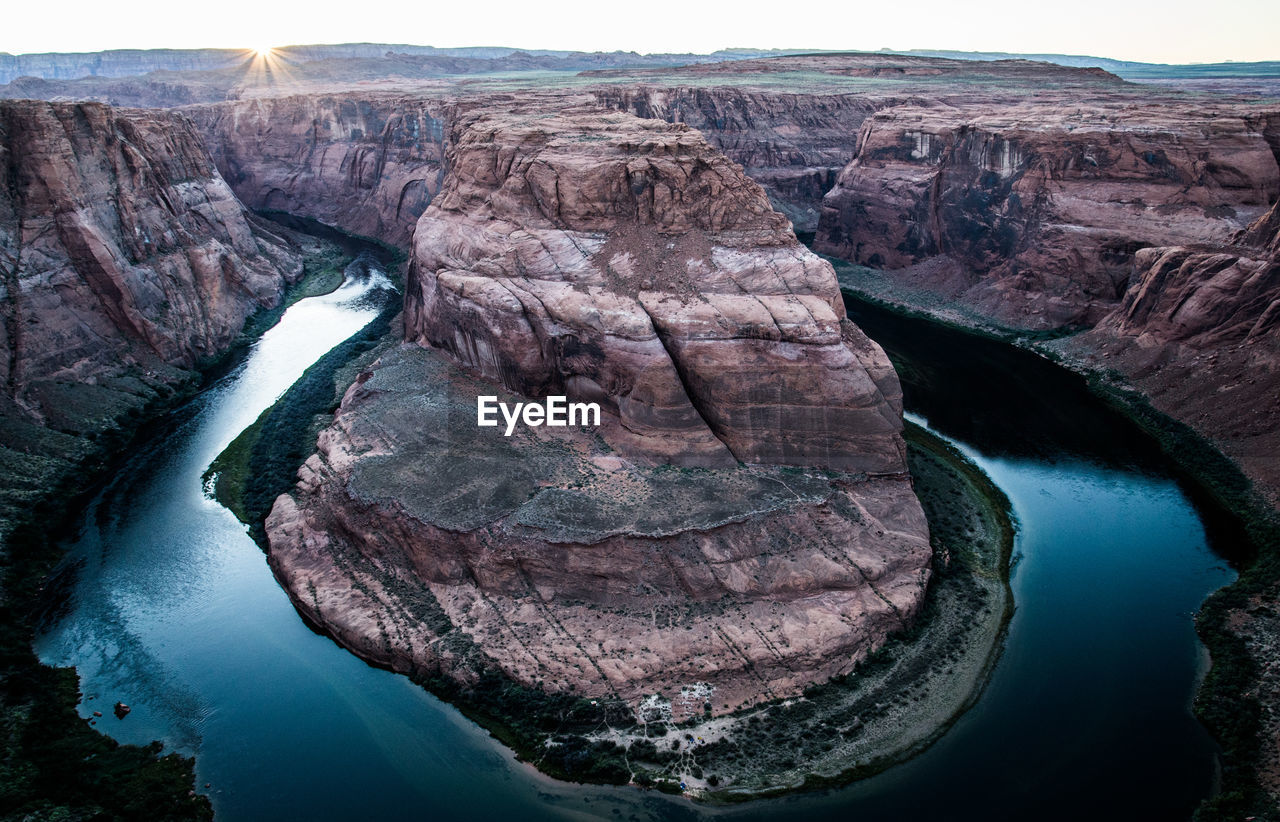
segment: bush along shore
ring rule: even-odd
[[[76,670],[42,665],[31,647],[41,616],[57,609],[60,592],[47,588],[61,557],[65,528],[112,473],[122,467],[137,444],[165,433],[193,395],[238,364],[254,339],[276,322],[287,306],[307,296],[330,291],[341,283],[345,253],[334,243],[299,236],[305,259],[305,277],[288,289],[279,308],[261,310],[247,320],[239,339],[228,351],[190,371],[175,370],[109,408],[74,409],[83,418],[75,430],[46,432],[37,444],[40,465],[29,465],[36,457],[3,449],[0,488],[0,719],[0,819],[201,820],[213,818],[209,799],[196,791],[193,758],[164,753],[160,742],[145,746],[121,745],[98,731],[76,711],[81,697]]]
[[[1214,822],[1245,819],[1280,819],[1280,809],[1261,782],[1260,771],[1274,766],[1263,751],[1264,725],[1274,730],[1278,721],[1259,694],[1264,672],[1260,659],[1280,655],[1280,622],[1273,607],[1280,599],[1280,513],[1261,496],[1237,465],[1212,442],[1189,426],[1157,410],[1143,393],[1127,384],[1118,373],[1101,372],[1062,354],[1053,343],[1064,333],[1045,335],[1004,328],[897,285],[875,271],[827,257],[835,266],[843,291],[849,296],[899,315],[924,320],[1030,351],[1082,377],[1089,391],[1144,431],[1168,458],[1210,527],[1232,551],[1231,562],[1238,572],[1238,580],[1207,597],[1196,617],[1196,631],[1209,652],[1211,665],[1194,699],[1195,714],[1222,747],[1219,789],[1196,810],[1197,822]]]
[[[484,656],[464,633],[455,630],[432,597],[414,597],[415,618],[436,626],[454,654],[471,660],[481,675],[467,686],[442,677],[420,679],[420,685],[453,704],[523,758],[551,776],[578,782],[639,785],[714,801],[729,802],[844,783],[877,772],[931,744],[977,698],[997,658],[1013,604],[1007,580],[1014,533],[1008,501],[980,470],[944,441],[915,425],[908,425],[910,467],[929,521],[935,555],[932,581],[923,612],[912,627],[863,660],[853,673],[797,696],[730,715],[675,723],[669,705],[654,697],[637,711],[617,700],[590,700],[523,687],[484,665]],[[313,449],[318,430],[327,422],[347,385],[397,339],[394,320],[380,320],[325,356],[215,460],[210,470],[217,498],[246,522],[265,550],[262,524],[276,497],[292,489],[297,469]],[[702,702],[703,696],[692,692],[686,698]]]
[[[301,464],[313,453],[320,430],[332,419],[342,395],[358,374],[400,338],[399,319],[401,300],[399,293],[389,299],[377,317],[360,331],[322,356],[270,407],[232,441],[207,469],[203,479],[215,498],[249,526],[251,536],[260,546],[267,547],[264,523],[276,498],[293,487]]]

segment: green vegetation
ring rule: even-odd
[[[198,388],[199,378],[195,373],[172,368],[149,373],[136,366],[121,376],[95,385],[47,381],[29,387],[47,407],[46,425],[37,424],[15,402],[0,403],[0,539],[30,517],[31,511],[49,497],[63,498],[86,489],[90,479],[102,475],[122,448],[128,444],[145,421],[155,419],[189,399]]]
[[[935,574],[944,578],[969,575],[990,578],[992,566],[997,569],[996,575],[1007,583],[1008,571],[1014,540],[1011,502],[986,474],[951,444],[917,424],[907,421],[905,434],[910,468],[917,485],[917,492],[930,525],[931,542],[935,552],[946,560],[942,568],[935,567]],[[979,513],[993,532],[978,540],[968,517],[974,516],[973,505],[980,506]],[[998,551],[995,562],[982,551]]]
[[[695,758],[704,772],[715,772],[728,787],[707,793],[714,801],[735,802],[793,792],[831,788],[868,778],[920,752],[942,736],[979,697],[1003,645],[1003,636],[1014,607],[1008,580],[1014,536],[1010,502],[988,477],[952,446],[921,427],[907,423],[910,471],[929,523],[934,554],[930,587],[923,607],[913,624],[861,661],[853,673],[808,689],[802,699],[748,711],[727,738],[697,748]]]
[[[265,548],[264,521],[276,497],[292,489],[298,468],[314,450],[319,429],[330,421],[344,391],[358,373],[395,341],[390,328],[400,306],[396,299],[367,327],[317,361],[302,377],[214,460],[205,478],[216,474],[215,497],[249,525],[251,534]],[[588,739],[587,735],[603,726],[631,722],[629,708],[615,700],[589,700],[570,694],[552,694],[517,684],[496,672],[478,665],[476,682],[463,686],[445,677],[417,677],[418,683],[450,702],[508,746],[554,776],[571,781],[616,784],[626,783],[630,778],[618,745]],[[479,661],[483,657],[467,636],[456,631],[434,597],[380,573],[379,578],[413,614],[413,618],[431,627],[458,656]],[[558,744],[547,747],[549,737]]]
[[[631,710],[615,701],[601,700],[596,704],[567,695],[554,695],[516,685],[493,671],[486,671],[475,685],[463,686],[442,676],[423,682],[430,690],[449,701],[546,774],[579,782],[633,783],[677,794],[683,781],[705,800],[731,802],[840,785],[872,775],[932,744],[976,699],[997,659],[1013,604],[1007,578],[1014,533],[1007,500],[985,475],[947,443],[913,425],[908,432],[912,472],[930,524],[935,554],[932,581],[924,608],[911,627],[862,661],[853,673],[811,688],[801,696],[750,708],[727,717],[639,723]]]
[[[408,255],[405,250],[373,237],[346,232],[311,218],[298,216],[287,212],[273,209],[262,209],[254,212],[260,216],[303,234],[336,244],[349,251],[358,248],[362,249],[373,247],[379,249],[378,255],[387,273],[394,281],[408,259]]]
[[[1037,348],[1036,344],[1069,337],[1085,329],[1077,326],[1066,326],[1042,330],[1015,329],[998,324],[974,310],[942,298],[928,290],[893,280],[880,270],[850,263],[835,257],[819,254],[821,258],[832,264],[842,291],[855,299],[904,317],[923,320],[970,335],[1023,348],[1032,348],[1043,357],[1058,363],[1059,355],[1050,349]]]
[[[164,375],[174,382],[118,383],[109,391],[81,392],[62,405],[58,431],[31,424],[17,417],[0,418],[0,477],[0,614],[0,820],[24,819],[168,820],[212,818],[208,797],[196,794],[192,759],[162,752],[159,742],[144,747],[120,745],[92,728],[75,710],[80,698],[75,670],[42,665],[32,649],[40,609],[49,601],[43,586],[62,556],[58,523],[68,522],[131,443],[153,428],[148,421],[158,419],[190,398],[198,388],[198,375],[174,369]]]
[[[635,724],[630,709],[618,700],[588,700],[568,694],[553,694],[520,685],[492,670],[484,670],[474,684],[463,686],[445,676],[418,680],[431,692],[452,704],[509,748],[547,774],[568,781],[599,784],[627,784],[633,772],[627,762],[626,749],[611,740],[593,739],[589,736],[604,727],[628,727]]]
[[[381,595],[397,602],[404,619],[426,627],[475,678],[465,684],[446,676],[416,676],[417,681],[455,706],[540,770],[563,780],[614,784],[630,782],[676,793],[682,780],[710,798],[725,801],[846,782],[878,771],[932,743],[978,695],[998,654],[1011,606],[1007,577],[1013,534],[1007,500],[979,470],[945,442],[912,425],[908,433],[912,471],[930,523],[935,553],[933,579],[924,610],[907,633],[894,637],[850,675],[789,700],[756,707],[730,717],[701,717],[679,724],[638,721],[632,709],[617,699],[584,699],[571,692],[552,693],[518,684],[492,668],[470,637],[456,629],[431,593],[387,569],[410,566],[407,558],[390,558],[384,567],[357,551],[334,556],[351,579],[376,580]],[[387,326],[374,324],[356,339],[326,356],[214,462],[218,498],[238,512],[261,540],[263,520],[276,497],[292,488],[298,466],[313,451],[318,428],[325,424],[354,375],[384,349],[377,342]],[[734,731],[713,744],[693,743],[703,729],[728,723]],[[661,472],[678,481],[688,473],[674,468]]]
[[[362,330],[334,348],[304,372],[303,376],[215,459],[205,474],[206,482],[216,474],[214,497],[249,526],[254,540],[265,547],[264,521],[276,498],[293,487],[299,466],[314,452],[318,432],[331,418],[347,385],[355,378],[351,372],[373,360],[388,334],[392,320],[400,311],[400,299],[391,299],[381,313]]]

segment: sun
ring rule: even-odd
[[[271,56],[274,50],[274,47],[265,45],[260,45],[253,48],[254,53],[258,57],[265,58]]]

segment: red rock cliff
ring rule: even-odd
[[[899,383],[884,353],[846,319],[831,267],[801,247],[761,189],[693,129],[594,108],[513,111],[487,106],[459,113],[451,124],[446,183],[417,224],[406,296],[405,345],[388,353],[351,387],[291,494],[278,498],[267,522],[272,566],[300,609],[361,655],[400,670],[470,682],[484,670],[551,692],[618,698],[634,708],[657,693],[678,716],[727,710],[793,694],[843,672],[915,617],[928,584],[930,555],[927,525],[905,470]],[[517,428],[511,437],[476,425],[476,396],[505,393],[496,383],[528,397],[554,392],[601,402],[608,411],[598,428]],[[680,699],[690,688],[706,697]]]
[[[242,207],[212,165],[192,124],[177,114],[115,110],[98,104],[65,105],[23,101],[0,103],[0,148],[7,170],[7,185],[0,193],[0,238],[5,254],[5,317],[0,373],[16,395],[43,380],[90,380],[106,372],[153,362],[186,368],[226,347],[255,308],[277,304],[284,282],[302,272],[300,262],[284,241],[259,224]]]
[[[338,95],[323,94],[261,99],[190,108],[187,112],[204,130],[213,159],[241,200],[251,208],[279,210],[313,218],[341,229],[406,248],[416,222],[442,182],[445,105],[430,97],[367,93]]]
[[[1235,243],[1216,246],[1182,246],[1147,248],[1136,253],[1131,280],[1121,305],[1088,333],[1063,344],[1067,350],[1103,368],[1118,370],[1151,398],[1156,407],[1188,423],[1215,442],[1245,470],[1272,504],[1280,504],[1280,432],[1275,422],[1280,418],[1280,208],[1278,204],[1238,237]]]
[[[637,465],[609,447],[619,423],[607,417],[601,430],[518,428],[511,437],[474,425],[477,393],[504,393],[447,362],[440,353],[408,344],[388,353],[351,387],[291,494],[279,497],[266,523],[272,567],[300,610],[360,656],[400,671],[470,683],[483,672],[495,670],[526,686],[592,698],[616,697],[634,708],[656,693],[682,718],[701,713],[704,701],[715,714],[786,696],[845,672],[918,614],[927,587],[931,554],[925,517],[906,476],[879,478],[771,466],[687,471]],[[695,701],[680,699],[690,687],[706,694]]]
[[[834,184],[839,171],[853,159],[857,135],[865,118],[875,111],[894,103],[893,98],[845,93],[824,94],[757,90],[729,87],[654,86],[647,83],[632,86],[612,85],[592,92],[599,104],[647,118],[683,123],[700,130],[710,143],[739,165],[768,192],[772,204],[792,221],[797,232],[813,232],[817,227],[821,199]]]
[[[285,283],[301,275],[301,261],[289,243],[244,210],[213,166],[192,124],[179,114],[113,110],[105,105],[0,102],[0,162],[6,181],[0,192],[0,269],[4,277],[0,319],[0,460],[8,473],[0,488],[0,521],[28,513],[28,502],[58,486],[75,464],[94,452],[93,442],[183,379],[201,359],[223,352],[255,309],[278,304]]]
[[[1036,328],[1094,324],[1121,300],[1135,251],[1146,246],[1224,242],[1264,211],[1280,191],[1280,170],[1263,130],[1239,109],[1197,111],[1191,105],[1102,105],[1055,101],[999,107],[963,106],[898,107],[875,114],[864,125],[856,158],[842,171],[834,189],[825,198],[815,248],[874,268],[903,269],[937,257],[950,261],[953,270],[937,266],[905,271],[900,277],[918,286],[943,292],[1008,326]],[[942,270],[948,283],[932,281],[930,272]]]
[[[684,126],[585,109],[556,115],[488,113],[484,108],[453,123],[446,185],[418,223],[406,299],[407,338],[445,349],[466,365],[526,396],[566,393],[578,400],[599,401],[622,421],[633,453],[686,465],[730,465],[737,461],[821,466],[876,473],[905,471],[899,382],[883,352],[847,320],[831,266],[803,248],[761,190],[698,133]]]

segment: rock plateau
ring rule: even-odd
[[[444,185],[416,227],[404,318],[408,345],[386,356],[350,388],[293,495],[281,496],[267,521],[273,566],[301,609],[360,654],[394,668],[467,682],[486,669],[547,691],[620,699],[634,708],[654,693],[673,703],[677,714],[721,712],[783,696],[843,672],[917,613],[928,580],[930,552],[924,516],[906,477],[898,380],[882,351],[845,319],[833,271],[799,244],[758,185],[690,128],[585,108],[556,113],[464,111],[452,120]],[[532,396],[562,393],[606,407],[600,429],[522,429],[512,438],[475,425],[475,395],[508,392]]]

